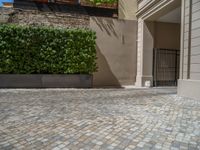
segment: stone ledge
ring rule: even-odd
[[[51,74],[28,74],[30,75],[22,74],[0,74],[0,88],[91,88],[92,86],[92,75],[74,74],[75,75]]]

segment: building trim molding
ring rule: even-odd
[[[142,13],[146,12],[149,8],[156,4],[156,2],[160,1],[158,0],[153,0],[151,1],[147,1],[149,2],[145,3],[144,7],[140,8],[136,13],[136,16],[140,17],[138,16],[142,15]],[[142,0],[140,0],[140,1],[141,1]]]
[[[167,7],[167,6],[172,4],[173,8],[172,6],[172,9],[175,8],[180,5],[181,1],[179,0],[153,0],[149,2],[145,5],[146,6],[140,9],[136,12],[136,16],[139,18],[141,18],[145,20],[149,19],[152,16],[162,10],[162,9]]]

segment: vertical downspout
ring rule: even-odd
[[[190,67],[191,61],[191,38],[192,24],[192,0],[190,0],[189,9],[189,25],[188,40],[188,68],[187,68],[188,70],[187,75],[187,79],[190,79],[190,73],[191,65]]]

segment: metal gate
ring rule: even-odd
[[[177,81],[179,76],[180,54],[180,50],[166,49],[154,49],[153,62],[153,82],[154,86],[175,86],[177,85]]]

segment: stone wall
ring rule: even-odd
[[[75,27],[88,28],[89,26],[89,16],[84,14],[68,13],[64,12],[48,11],[33,10],[19,9],[9,8],[11,9],[1,8],[0,11],[0,22],[3,23],[13,23],[23,25],[45,25],[49,26],[62,28]]]
[[[45,3],[40,3],[24,0],[15,0],[14,7],[9,9],[4,8],[0,8],[0,22],[6,22],[24,25],[44,25],[56,27],[80,27],[80,28],[84,27],[88,28],[89,26],[89,21],[91,16],[107,17],[116,18],[117,16],[117,9],[110,9],[102,8],[90,7],[78,5],[63,4]]]
[[[10,22],[23,25],[44,25],[56,27],[88,27],[89,25],[89,16],[85,15],[75,14],[71,13],[55,12],[45,12],[37,10],[21,10],[15,9],[13,13],[10,15],[9,22]]]
[[[14,10],[10,8],[0,8],[0,23],[7,23],[9,20],[10,16],[13,12]]]

